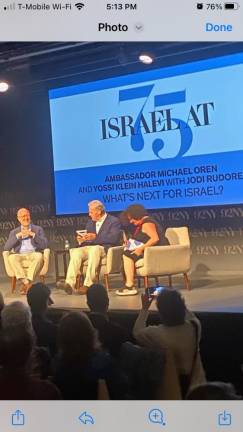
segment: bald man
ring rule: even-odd
[[[31,221],[30,211],[25,208],[20,208],[17,213],[17,219],[20,224],[20,226],[10,232],[8,239],[4,247],[4,251],[10,251],[9,260],[10,265],[16,277],[21,283],[21,293],[26,293],[31,286],[37,272],[40,268],[43,260],[42,251],[47,247],[48,243],[43,230],[42,227],[32,224]],[[23,267],[23,262],[27,263],[28,269],[26,274]]]

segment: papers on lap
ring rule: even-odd
[[[134,239],[129,239],[125,247],[124,246],[124,250],[127,250],[132,251],[138,248],[138,247],[143,245],[144,243]]]

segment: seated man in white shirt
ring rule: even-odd
[[[17,218],[20,224],[20,226],[10,232],[7,242],[4,246],[4,250],[12,252],[9,256],[9,262],[16,277],[21,283],[21,293],[25,294],[32,284],[36,274],[40,267],[43,259],[42,252],[47,246],[48,243],[42,227],[32,224],[31,221],[30,211],[25,208],[20,208],[17,213]],[[24,262],[28,262],[27,277],[23,265]]]
[[[121,237],[121,227],[120,222],[117,218],[106,213],[103,203],[97,200],[95,200],[88,203],[90,220],[88,222],[86,226],[86,232],[82,235],[77,235],[77,241],[79,246],[72,251],[65,281],[61,281],[57,283],[57,287],[64,289],[68,294],[72,294],[76,284],[76,279],[81,267],[82,262],[88,260],[88,264],[83,287],[80,288],[79,293],[85,295],[88,289],[97,279],[97,271],[101,260],[106,254],[109,247],[119,245]]]

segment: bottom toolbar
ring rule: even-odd
[[[98,431],[104,430],[120,432],[126,430],[130,430],[134,432],[163,430],[170,432],[175,432],[179,427],[181,431],[189,432],[222,431],[241,431],[243,422],[242,401],[190,401],[186,402],[160,401],[98,401],[94,402],[88,401],[19,401],[3,401],[0,408],[0,429],[5,432],[17,430],[28,432],[52,432],[56,429],[60,432],[87,430]]]

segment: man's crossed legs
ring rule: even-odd
[[[97,271],[100,265],[102,258],[106,256],[105,251],[103,246],[97,245],[91,245],[78,248],[75,248],[70,251],[70,260],[65,281],[65,283],[61,282],[57,284],[60,288],[64,288],[70,295],[75,288],[77,275],[80,271],[81,264],[85,261],[88,261],[85,277],[84,284],[80,291],[81,294],[86,292],[91,285],[96,282],[97,278]]]

